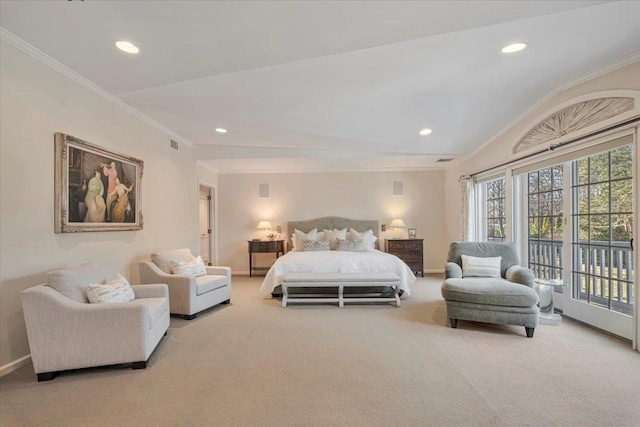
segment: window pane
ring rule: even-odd
[[[632,179],[627,180],[615,181],[611,183],[611,212],[632,212],[633,194]]]
[[[551,193],[549,192],[539,193],[539,211],[541,216],[550,216],[552,212],[551,201]]]
[[[587,186],[581,186],[583,187],[578,187],[578,196],[577,194],[578,200],[578,213],[582,214],[586,214],[589,213],[588,192],[589,187]]]
[[[551,193],[552,197],[552,214],[556,216],[561,216],[563,213],[563,199],[562,192],[563,191],[559,190],[558,191],[554,191]]]
[[[631,230],[632,232],[631,222],[632,224],[632,219],[631,215],[612,215],[611,220],[611,224],[612,228],[611,232],[612,236],[611,237],[612,241],[617,242],[630,242],[633,236]]]
[[[539,228],[540,230],[539,223],[539,217],[529,218],[529,236],[532,238],[539,238]]]
[[[611,179],[619,178],[630,177],[632,176],[633,161],[632,160],[632,146],[625,146],[612,151],[611,152]]]
[[[588,183],[588,179],[589,173],[588,162],[589,164],[588,158],[583,158],[574,163],[574,168],[576,163],[577,163],[578,173],[577,171],[578,179],[578,183],[580,184],[584,184]]]
[[[591,220],[590,227],[590,236],[591,242],[609,242],[609,215],[591,215],[590,220]]]
[[[609,212],[609,183],[604,183],[600,184],[594,184],[589,186],[590,190],[590,213],[600,213]]]
[[[549,240],[551,240],[551,222],[552,222],[550,217],[543,217],[541,218],[540,227],[540,239]]]
[[[563,218],[559,217],[555,217],[554,219],[553,217],[553,228],[552,232],[553,238],[554,240],[561,241],[563,237]]]
[[[529,196],[529,217],[532,217],[537,216],[538,210],[538,194],[533,194]]]
[[[609,165],[608,163],[609,159],[608,152],[604,152],[606,153],[597,154],[590,157],[590,182],[600,182],[608,180],[609,176]]]
[[[542,191],[550,191],[552,187],[552,181],[551,183],[552,176],[550,167],[539,171],[539,190]]]
[[[589,238],[589,216],[585,215],[581,215],[578,220],[579,226],[579,241],[582,242],[587,242]]]
[[[562,166],[556,166],[552,168],[553,178],[553,189],[562,189],[563,187],[563,170]]]
[[[538,192],[538,174],[537,172],[533,172],[528,174],[528,184],[529,182],[528,191],[529,193],[533,193]]]

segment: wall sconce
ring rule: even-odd
[[[274,233],[273,228],[269,221],[260,221],[256,228],[259,229],[266,230],[266,236],[268,240],[274,240],[276,233]]]

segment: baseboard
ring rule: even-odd
[[[28,354],[16,360],[4,365],[0,367],[0,377],[8,374],[24,366],[28,365],[31,361],[30,354]]]

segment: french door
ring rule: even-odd
[[[631,340],[633,331],[634,279],[633,251],[634,187],[635,160],[633,136],[619,138],[547,161],[540,168],[530,167],[519,175],[521,186],[526,195],[526,206],[521,206],[527,220],[522,230],[526,241],[528,264],[538,277],[553,279],[561,278],[568,286],[555,295],[556,304],[568,316]]]

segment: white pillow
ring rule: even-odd
[[[316,240],[303,240],[302,251],[326,251],[330,250],[330,241],[328,240],[314,241]]]
[[[339,239],[338,238],[336,251],[362,252],[366,252],[369,251],[366,243],[364,239],[362,240],[354,241]]]
[[[462,267],[463,277],[501,277],[501,257],[475,257],[462,255]]]
[[[357,232],[354,228],[350,228],[348,236],[348,240],[352,242],[356,243],[360,241],[364,241],[365,246],[369,251],[375,249],[375,244],[377,237],[373,235],[373,231],[370,229],[362,233]]]
[[[117,273],[115,277],[110,281],[103,284],[88,284],[87,295],[89,302],[94,304],[101,303],[115,303],[128,302],[135,299],[135,293],[125,277]]]
[[[179,275],[185,275],[198,277],[205,276],[207,273],[204,263],[200,255],[192,260],[187,262],[181,261],[171,260],[172,273]]]
[[[328,240],[331,244],[329,246],[331,250],[336,250],[338,243],[338,239],[347,240],[347,229],[345,228],[341,230],[336,229],[330,230],[324,229],[323,233],[324,235],[324,240]]]
[[[324,233],[318,233],[316,228],[312,230],[307,233],[302,232],[296,228],[292,236],[293,251],[303,251],[302,243],[304,240],[308,240],[315,241],[320,240],[318,235],[321,234],[320,237],[321,239]]]

